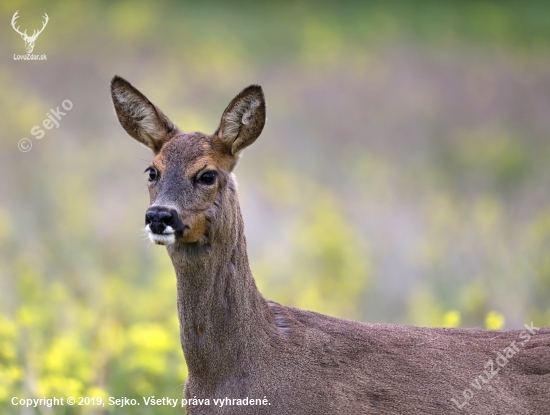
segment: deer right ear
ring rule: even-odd
[[[232,155],[236,156],[240,151],[254,142],[261,133],[265,124],[266,114],[266,110],[265,101],[262,89],[259,85],[251,85],[239,93],[230,103],[224,112],[217,133],[218,137],[227,145],[230,150]]]
[[[119,76],[115,76],[111,82],[111,94],[115,110],[120,123],[129,135],[152,150],[156,155],[169,139],[172,132],[177,129],[164,113],[153,104],[139,91],[127,81]]]

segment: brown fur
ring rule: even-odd
[[[112,82],[112,95],[118,117],[127,132],[155,152],[154,166],[160,171],[161,179],[149,188],[152,205],[168,205],[176,209],[181,221],[195,223],[194,216],[205,219],[190,230],[192,244],[180,239],[167,247],[177,278],[177,302],[181,342],[189,370],[185,396],[211,400],[209,405],[188,405],[188,414],[269,414],[286,415],[429,414],[438,415],[454,413],[483,414],[550,414],[550,329],[495,331],[414,327],[354,322],[288,307],[266,300],[258,291],[249,267],[243,225],[232,171],[242,149],[254,142],[262,130],[265,120],[265,103],[260,87],[252,86],[237,95],[224,112],[220,126],[213,135],[179,132],[159,110],[125,80],[116,76]],[[266,398],[270,404],[263,406],[215,406],[212,399],[225,398]],[[202,166],[218,171],[217,183],[209,187],[193,185],[193,177]],[[498,353],[509,349],[514,344],[518,350],[500,369],[497,365]],[[490,359],[498,373],[488,380]],[[145,114],[146,126],[136,114]]]

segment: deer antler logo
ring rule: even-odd
[[[32,36],[28,36],[26,32],[19,31],[19,26],[15,26],[18,15],[18,11],[16,11],[12,18],[12,26],[16,32],[20,34],[23,39],[25,43],[25,47],[28,54],[32,53],[33,49],[34,49],[35,41],[39,35],[44,29],[48,23],[49,19],[48,14],[44,13],[44,20],[42,28],[38,31],[34,30]]]

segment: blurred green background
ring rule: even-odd
[[[143,171],[152,155],[127,136],[116,120],[110,101],[109,82],[114,73],[126,78],[162,108],[182,130],[213,132],[228,101],[246,85],[261,83],[268,103],[268,122],[260,139],[247,151],[236,169],[253,273],[264,296],[279,302],[342,317],[366,321],[438,326],[517,328],[532,320],[537,327],[550,325],[550,3],[546,1],[368,1],[346,2],[309,1],[245,2],[93,1],[4,1],[0,3],[0,113],[0,414],[100,414],[98,408],[41,408],[27,412],[10,404],[11,397],[111,396],[180,398],[187,371],[180,347],[175,301],[175,276],[164,248],[151,246],[141,230],[148,199]],[[18,9],[20,30],[39,28],[45,11],[51,20],[37,40],[33,54],[47,54],[47,61],[14,61],[13,54],[25,54],[24,43],[9,24]],[[75,105],[40,141],[29,132],[67,98]],[[173,414],[178,409],[142,406],[108,409],[111,414]],[[16,146],[21,138],[29,138],[33,148],[24,154]]]

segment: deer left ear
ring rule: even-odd
[[[251,85],[238,94],[230,103],[224,112],[217,133],[218,138],[229,147],[231,154],[235,155],[243,149],[253,143],[261,133],[265,124],[266,114],[266,110],[265,101],[262,89],[259,85]]]
[[[116,114],[121,124],[128,134],[157,154],[165,143],[170,139],[172,133],[178,129],[175,126],[161,110],[153,104],[139,91],[127,81],[119,76],[115,76],[111,82],[111,94]]]

